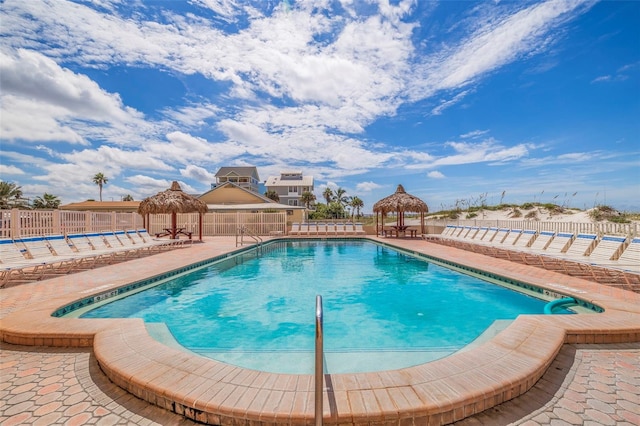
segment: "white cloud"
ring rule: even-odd
[[[193,187],[183,181],[176,179],[171,180],[165,179],[159,179],[143,175],[135,175],[125,178],[126,181],[132,184],[136,187],[138,193],[144,198],[155,195],[157,193],[166,190],[170,188],[174,180],[178,182],[183,191],[189,193],[199,193]]]
[[[0,175],[4,181],[4,175],[24,175],[25,173],[23,170],[17,167],[12,165],[0,164]]]
[[[602,75],[604,76],[595,77],[597,78],[593,79],[591,83],[606,82],[610,81],[612,80],[612,76],[608,75]]]
[[[77,151],[60,155],[63,159],[73,164],[90,166],[95,168],[95,165],[105,165],[100,167],[108,168],[112,174],[118,174],[124,169],[137,170],[171,171],[175,169],[164,161],[141,150],[127,150],[119,148],[102,145],[98,149]]]
[[[223,110],[218,106],[206,103],[204,104],[191,106],[181,107],[174,109],[166,109],[164,112],[165,115],[179,126],[196,127],[201,127],[206,125],[208,120],[216,118]]]
[[[188,166],[180,170],[180,174],[185,177],[204,183],[213,183],[216,181],[215,177],[215,173],[210,173],[207,169],[193,165],[188,165]]]
[[[489,130],[474,130],[461,135],[460,136],[461,138],[466,139],[468,138],[475,139],[480,137],[483,136],[489,132]]]
[[[298,1],[288,10],[276,3],[256,2],[256,9],[239,0],[194,0],[190,5],[210,9],[201,15],[179,15],[154,5],[120,3],[132,7],[130,14],[101,0],[85,3],[6,0],[1,8],[2,66],[1,128],[4,143],[65,141],[88,148],[73,153],[48,152],[56,161],[61,158],[65,164],[43,164],[36,178],[57,184],[78,182],[78,194],[96,195],[95,185],[85,182],[101,164],[110,177],[122,177],[136,188],[134,194],[154,193],[167,188],[173,175],[208,184],[216,166],[233,164],[260,165],[262,171],[298,167],[336,187],[347,177],[378,169],[388,175],[390,170],[427,170],[443,166],[527,160],[533,145],[504,146],[491,139],[482,140],[489,130],[475,130],[459,136],[465,142],[451,142],[443,146],[453,151],[449,156],[435,149],[403,149],[390,142],[358,139],[377,118],[394,115],[400,105],[428,98],[435,116],[476,91],[471,85],[510,62],[548,49],[558,26],[588,9],[592,3],[571,0],[542,2],[529,6],[514,3],[498,7],[477,4],[457,30],[465,34],[460,41],[434,45],[431,39],[414,45],[417,25],[409,14],[426,6],[410,0],[361,3]],[[107,70],[120,66],[166,71],[182,82],[189,93],[173,107],[151,112],[165,121],[153,121],[125,104],[117,93],[110,93],[86,75],[73,70],[92,68]],[[221,93],[201,95],[197,100],[185,81],[195,73],[214,83]],[[382,187],[371,181],[355,185],[359,191],[376,191]],[[145,18],[148,9],[163,13],[158,23]],[[442,179],[444,174],[432,169],[427,176]],[[349,12],[331,15],[331,8],[345,8]],[[234,23],[228,33],[218,21]]]
[[[61,67],[52,60],[40,53],[23,49],[19,49],[11,54],[0,51],[0,82],[3,87],[0,108],[3,138],[11,140],[42,141],[62,141],[79,144],[88,145],[85,136],[97,131],[91,128],[99,124],[108,127],[121,131],[127,126],[138,122],[143,116],[131,108],[124,106],[118,95],[107,93],[88,77]]]
[[[377,189],[382,188],[382,186],[373,182],[370,181],[366,182],[361,182],[356,185],[356,190],[359,192],[370,192]]]
[[[454,105],[464,98],[469,92],[468,90],[459,93],[449,100],[445,100],[441,101],[439,105],[432,109],[431,114],[434,115],[441,115],[444,110]]]
[[[533,51],[541,51],[540,44],[545,44],[549,31],[588,9],[593,3],[592,1],[568,0],[566,1],[548,1],[525,8],[515,13],[500,17],[493,17],[461,43],[445,49],[428,58],[417,68],[411,98],[416,99],[431,97],[436,91],[459,89],[475,81],[481,76]]]
[[[525,157],[529,151],[529,145],[525,144],[519,144],[512,147],[506,147],[498,144],[491,139],[478,143],[454,142],[447,142],[445,145],[452,148],[457,154],[440,157],[428,164],[428,168],[433,168],[446,165],[446,166],[479,163],[486,163],[510,161],[516,160]]]

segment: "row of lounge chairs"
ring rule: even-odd
[[[35,236],[12,239],[0,239],[0,288],[10,282],[27,282],[92,268],[155,253],[180,246],[185,241],[177,240],[154,240],[145,229],[125,231],[60,235]]]
[[[426,239],[463,249],[560,272],[612,285],[629,284],[636,290],[640,290],[640,238],[609,235],[600,236],[594,234],[528,230],[486,227],[479,227],[448,225],[441,234],[424,236]]]
[[[306,222],[304,223],[293,223],[289,235],[300,236],[306,236],[313,235],[318,236],[361,235],[365,234],[362,223],[356,222],[357,223],[348,222],[330,223],[320,222],[316,223],[312,222]]]
[[[619,236],[606,235],[600,238],[594,234],[581,233],[577,234],[560,232],[525,230],[517,229],[461,226],[449,225],[440,236],[453,240],[471,242],[535,253],[558,256],[566,258],[634,270],[640,272],[640,238],[630,238]]]

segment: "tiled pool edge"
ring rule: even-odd
[[[325,420],[327,424],[353,424],[366,422],[402,424],[406,421],[418,424],[440,424],[465,417],[519,395],[531,387],[544,372],[563,343],[574,340],[586,343],[640,341],[638,305],[634,309],[604,295],[588,295],[608,310],[603,314],[580,319],[568,318],[523,317],[498,336],[477,349],[425,365],[397,371],[348,375],[331,375],[331,385],[325,398]],[[274,375],[231,367],[193,356],[185,356],[152,340],[139,320],[108,320],[97,323],[74,319],[42,318],[54,309],[50,303],[8,317],[0,324],[3,339],[24,338],[53,345],[70,346],[76,343],[87,343],[84,339],[89,336],[100,364],[112,380],[145,400],[196,420],[222,424],[274,423],[303,424],[313,423],[312,379],[307,376]]]

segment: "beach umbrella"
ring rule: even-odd
[[[424,233],[424,213],[428,212],[428,207],[426,203],[419,198],[407,193],[402,185],[399,184],[395,193],[380,200],[373,205],[373,210],[376,214],[376,225],[378,221],[378,212],[383,218],[389,213],[396,213],[397,217],[397,227],[404,227],[404,213],[420,213],[421,221],[421,233]]]
[[[176,238],[177,228],[177,213],[191,213],[195,212],[199,213],[199,239],[202,240],[202,214],[206,213],[208,209],[207,204],[203,201],[184,192],[182,190],[177,181],[174,180],[170,188],[155,195],[147,198],[140,202],[138,213],[142,215],[155,214],[171,214],[172,222],[170,231],[172,240]]]

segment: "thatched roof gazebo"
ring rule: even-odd
[[[424,234],[424,213],[428,213],[428,208],[427,204],[417,197],[407,193],[402,185],[399,184],[395,193],[380,200],[373,205],[373,210],[376,214],[376,229],[378,229],[378,214],[382,215],[382,228],[384,231],[384,218],[389,213],[396,213],[396,222],[395,229],[403,231],[407,228],[404,223],[404,213],[420,213],[420,232]]]
[[[171,188],[141,201],[137,212],[143,216],[151,214],[171,214],[172,221],[170,229],[167,229],[172,239],[176,239],[176,234],[180,232],[177,226],[177,213],[191,213],[195,212],[199,213],[199,240],[202,240],[202,214],[206,213],[208,209],[207,204],[203,201],[188,194],[183,192],[177,181],[173,181]]]

